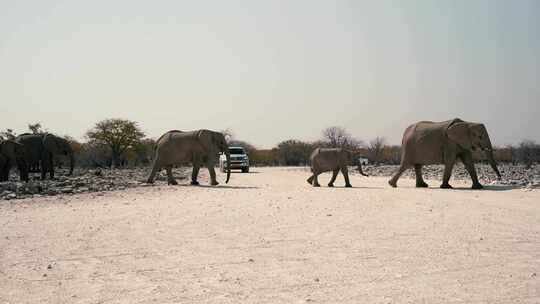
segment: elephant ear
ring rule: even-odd
[[[471,141],[470,132],[468,124],[464,122],[459,122],[461,123],[456,123],[450,126],[447,130],[447,135],[449,139],[457,144],[464,149],[469,150],[472,148]]]
[[[199,140],[200,143],[206,151],[210,152],[212,149],[214,144],[213,141],[213,135],[211,131],[207,130],[200,130],[197,134],[197,136]]]

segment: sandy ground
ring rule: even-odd
[[[312,188],[305,182],[306,172],[281,168],[255,168],[252,174],[233,174],[230,184],[216,187],[168,186],[163,185],[102,194],[89,194],[0,203],[0,303],[505,303],[540,303],[540,192],[496,187],[484,191],[427,189],[415,189],[413,180],[400,180],[400,188],[393,189],[386,185],[386,178],[352,176],[353,188]],[[343,186],[343,178],[339,177],[336,185]],[[326,184],[329,174],[320,179]]]

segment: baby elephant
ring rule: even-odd
[[[341,170],[345,180],[345,187],[353,187],[350,183],[347,168],[348,164],[357,164],[359,173],[365,176],[367,176],[362,170],[361,164],[357,158],[353,160],[353,153],[345,149],[339,148],[317,148],[312,153],[310,158],[311,162],[311,170],[313,174],[307,179],[307,182],[315,187],[320,187],[318,180],[318,175],[324,172],[332,171],[333,175],[328,185],[329,187],[333,187],[333,184],[340,170]]]

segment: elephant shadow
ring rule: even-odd
[[[325,186],[321,186],[320,188],[326,188],[331,189],[335,188],[340,189],[383,189],[386,187],[377,187],[359,186],[354,186],[350,187],[340,186],[329,187]]]
[[[485,185],[484,184],[483,189],[476,190],[478,189],[472,189],[469,187],[455,187],[451,190],[468,191],[507,191],[519,189],[523,188],[521,186],[513,185]]]
[[[184,187],[196,187],[210,189],[255,189],[259,189],[259,187],[249,186],[237,186],[223,185],[221,184],[217,186],[207,185],[196,185],[184,184],[180,184],[175,186]]]
[[[242,175],[247,174],[245,175],[254,174],[258,174],[262,172],[256,171],[243,172],[241,171],[235,171],[231,170],[231,174],[238,174]]]

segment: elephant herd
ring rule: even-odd
[[[17,166],[20,174],[20,179],[27,182],[29,179],[29,172],[39,169],[41,174],[41,178],[44,179],[49,172],[50,178],[54,178],[54,158],[58,155],[67,155],[70,159],[70,169],[69,174],[73,174],[74,162],[74,158],[73,151],[68,141],[65,139],[49,133],[43,134],[32,134],[26,133],[18,136],[14,139],[0,141],[0,181],[7,181],[9,177],[9,173],[12,167]]]
[[[401,163],[398,171],[388,182],[390,186],[397,187],[397,181],[405,170],[414,167],[416,178],[416,187],[428,187],[422,176],[422,169],[423,165],[444,164],[443,181],[439,188],[452,188],[449,182],[454,164],[458,159],[462,161],[473,182],[472,189],[480,189],[484,188],[479,182],[473,160],[473,151],[483,151],[489,163],[500,180],[501,176],[494,158],[492,145],[486,127],[480,123],[467,122],[455,117],[454,119],[441,122],[423,121],[411,125],[405,130],[402,141]],[[347,161],[351,159],[350,152],[339,149],[326,149],[316,148],[311,157],[311,167],[313,174],[306,180],[315,187],[319,186],[317,177],[320,173],[332,171],[333,175],[328,186],[331,188],[340,170],[345,177],[345,187],[351,187],[347,171]],[[359,162],[358,169],[361,175],[365,175]]]
[[[482,189],[473,162],[473,151],[483,151],[492,168],[500,180],[501,176],[494,159],[492,146],[486,127],[480,123],[467,122],[457,118],[441,122],[422,121],[411,125],[405,130],[402,142],[401,163],[399,169],[389,182],[392,187],[397,187],[397,182],[403,172],[411,167],[415,169],[417,187],[428,187],[422,176],[423,165],[444,164],[444,173],[441,188],[452,188],[449,181],[455,161],[461,160],[472,179],[472,189]],[[166,169],[168,184],[178,184],[171,172],[174,166],[190,163],[193,165],[191,184],[198,185],[197,177],[201,166],[208,167],[211,185],[218,185],[214,168],[217,153],[222,153],[226,156],[227,174],[226,183],[230,178],[230,156],[226,139],[222,133],[203,129],[189,132],[174,130],[165,133],[156,141],[154,163],[147,182],[153,183],[156,175],[161,169]],[[70,174],[72,174],[74,162],[73,152],[68,142],[64,139],[51,134],[23,134],[12,140],[0,141],[0,181],[7,181],[10,169],[16,164],[19,168],[21,180],[28,181],[28,172],[33,168],[41,168],[41,179],[45,178],[47,173],[54,179],[54,156],[63,154],[70,157]],[[314,187],[319,187],[318,176],[325,171],[334,173],[328,186],[332,188],[339,171],[343,174],[346,187],[351,187],[348,174],[348,166],[355,163],[361,175],[365,175],[357,157],[349,150],[338,148],[316,148],[311,155],[311,175],[306,181]]]
[[[473,151],[483,151],[499,179],[501,176],[494,159],[492,146],[487,130],[483,124],[467,122],[457,118],[451,120],[440,122],[421,121],[408,127],[403,136],[401,162],[399,170],[388,183],[393,187],[397,187],[397,182],[402,173],[409,168],[414,167],[416,175],[416,187],[428,187],[427,183],[422,179],[422,166],[434,164],[445,164],[442,188],[451,188],[449,181],[454,164],[458,159],[462,161],[473,182],[472,189],[481,189],[473,162]],[[172,174],[172,166],[184,163],[193,163],[193,168],[191,180],[191,185],[198,185],[197,177],[201,165],[205,165],[210,172],[211,185],[217,185],[215,170],[215,155],[220,152],[225,154],[227,161],[227,183],[230,177],[230,157],[226,141],[222,133],[206,130],[202,130],[187,132],[173,130],[162,135],[157,141],[153,168],[147,182],[153,184],[156,173],[165,167],[167,172],[168,184],[177,184]],[[357,166],[359,173],[366,176],[358,159],[352,152],[341,148],[316,148],[311,155],[311,175],[306,181],[315,187],[319,187],[318,176],[325,171],[334,173],[328,185],[332,188],[340,170],[345,178],[345,187],[352,187],[348,174],[348,166],[352,164]]]

